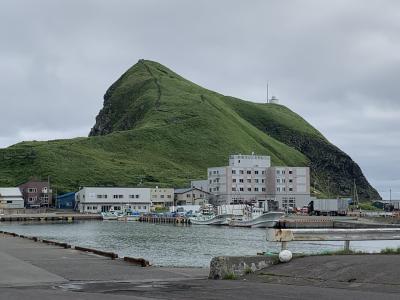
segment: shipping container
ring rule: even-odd
[[[348,200],[346,199],[314,199],[312,204],[312,214],[319,215],[345,215],[347,214],[348,206]]]

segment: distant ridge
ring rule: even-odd
[[[44,142],[25,142],[0,150],[0,185],[12,185],[31,176],[50,176],[60,191],[72,191],[83,185],[120,185],[173,186],[186,186],[191,179],[206,178],[206,167],[225,165],[229,154],[238,153],[252,153],[270,155],[274,165],[310,166],[312,171],[312,183],[317,195],[327,196],[350,195],[354,179],[362,199],[379,199],[379,195],[366,179],[358,166],[349,156],[333,145],[319,132],[298,115],[282,105],[254,103],[222,95],[203,88],[185,79],[157,62],[140,60],[107,89],[104,99],[104,104],[88,137]]]

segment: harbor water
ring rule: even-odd
[[[191,226],[164,224],[157,224],[134,222],[104,221],[80,221],[71,223],[63,222],[40,222],[8,223],[4,222],[0,224],[0,230],[12,232],[29,236],[33,236],[101,250],[115,252],[120,256],[141,257],[149,260],[151,264],[159,266],[200,267],[208,267],[211,259],[216,256],[255,255],[261,252],[277,252],[281,249],[279,244],[266,242],[266,229],[233,228],[225,226]],[[289,249],[294,252],[311,253],[340,250],[344,244],[340,242],[322,242],[296,243],[289,243]],[[400,247],[400,241],[369,241],[365,242],[351,242],[351,249],[369,252],[378,252],[385,247]]]

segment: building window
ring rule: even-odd
[[[266,189],[264,188],[262,188],[262,190],[264,193]]]
[[[289,188],[289,191],[293,191],[293,188]]]
[[[35,188],[28,188],[28,193],[36,193],[37,191],[37,189]]]
[[[239,179],[239,182],[242,183],[245,181],[243,179]]]
[[[232,187],[232,191],[236,191],[236,187]]]
[[[280,170],[278,170],[277,169],[276,174],[280,174]]]
[[[247,182],[250,183],[251,183],[251,179],[247,179]]]
[[[233,180],[232,178],[232,182],[236,182],[236,181],[235,177]]]
[[[114,200],[115,199],[118,199],[118,195],[113,195]]]
[[[277,183],[280,183],[282,181],[279,179],[277,179]]]
[[[281,191],[280,187],[277,187],[277,192],[280,192]]]
[[[167,198],[171,198],[171,195],[167,195]]]
[[[259,171],[258,172],[257,170],[253,172],[257,175],[259,174]]]
[[[251,188],[247,188],[247,191],[251,191]]]
[[[258,192],[259,190],[258,186],[257,188],[256,186],[254,189],[255,192]]]
[[[292,174],[294,172],[291,170],[289,170],[289,174]]]
[[[251,174],[251,170],[249,170],[248,169],[247,174]]]
[[[236,170],[232,170],[232,174],[236,174]]]
[[[265,173],[265,171],[262,171],[262,175],[266,174]]]
[[[186,197],[189,198],[190,198],[191,194],[187,194]]]
[[[255,183],[259,183],[259,179],[255,179],[255,181],[254,179]]]
[[[244,174],[244,172],[245,171],[241,170],[240,169],[239,174]]]
[[[164,198],[164,195],[160,195],[160,198]]]
[[[289,179],[289,183],[292,183],[294,181],[291,179]]]
[[[240,191],[244,191],[244,188],[242,187],[240,187]]]
[[[261,182],[264,183],[265,181],[266,180],[262,179]]]

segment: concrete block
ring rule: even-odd
[[[275,256],[270,256],[258,255],[256,256],[223,256],[215,257],[211,260],[210,267],[209,279],[222,279],[234,276],[235,277],[244,275],[248,273],[254,272],[275,264],[279,263],[279,259]]]

